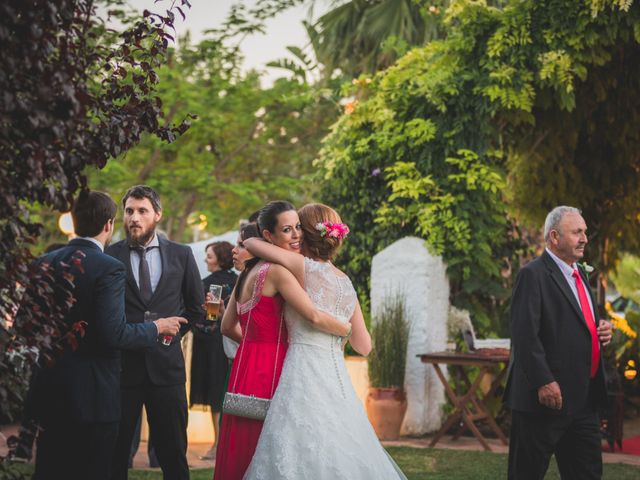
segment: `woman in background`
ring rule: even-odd
[[[220,415],[223,397],[226,390],[226,380],[228,368],[228,360],[224,352],[222,336],[220,329],[220,320],[217,319],[193,329],[193,340],[191,370],[190,401],[190,407],[197,405],[207,406],[211,408],[211,412],[215,436],[214,445],[200,458],[204,460],[214,460],[219,434]],[[232,245],[228,242],[213,242],[205,247],[207,270],[212,273],[203,280],[205,295],[209,290],[209,286],[213,284],[222,286],[222,300],[226,304],[237,279],[237,275],[233,270]]]

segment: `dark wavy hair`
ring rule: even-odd
[[[248,274],[252,269],[261,259],[257,257],[253,257],[245,262],[245,267],[238,278],[235,289],[235,297],[236,301],[239,301],[242,288]],[[243,226],[240,230],[240,239],[243,241],[249,238],[261,238],[261,236],[258,227],[255,223],[250,223]]]
[[[268,203],[259,210],[257,217],[257,225],[254,223],[250,223],[243,226],[240,231],[240,236],[243,241],[248,238],[257,237],[262,238],[261,231],[266,230],[274,234],[278,220],[278,216],[282,213],[289,211],[295,211],[295,207],[290,202],[284,201],[273,201]],[[245,262],[245,269],[241,272],[236,285],[236,300],[239,301],[241,290],[246,277],[251,270],[261,259],[257,257],[254,257]]]
[[[150,202],[155,212],[155,213],[159,213],[162,209],[160,198],[158,194],[152,187],[145,185],[135,185],[137,186],[130,187],[125,194],[122,200],[123,209],[126,205],[126,201],[131,197],[140,200],[147,198]]]
[[[295,207],[290,202],[279,200],[267,203],[264,207],[261,208],[258,214],[257,222],[260,232],[267,230],[272,233],[274,233],[278,220],[278,216],[282,213],[289,211],[295,211]]]
[[[233,266],[233,252],[232,254],[233,246],[231,243],[224,241],[220,241],[216,242],[213,242],[205,246],[205,253],[210,248],[212,249],[217,259],[218,264],[221,270],[230,270]]]

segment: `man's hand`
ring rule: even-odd
[[[180,329],[180,325],[188,322],[186,318],[182,317],[174,316],[173,317],[161,318],[154,321],[155,324],[158,330],[158,335],[172,336],[176,336]]]
[[[599,339],[600,343],[604,346],[610,343],[612,336],[612,331],[613,331],[611,323],[607,320],[601,319],[597,328],[597,332]]]
[[[562,407],[562,397],[560,388],[558,383],[554,381],[548,384],[542,386],[538,388],[538,398],[540,403],[545,406],[552,409],[560,410]]]

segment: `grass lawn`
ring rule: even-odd
[[[405,447],[393,447],[387,449],[410,480],[495,480],[499,478],[506,478],[507,466],[507,455],[487,452],[463,451],[440,449],[421,449]],[[605,464],[603,480],[637,480],[640,476],[640,467],[618,464]],[[135,471],[135,475],[130,473],[129,478],[133,480],[152,480],[161,479],[161,475],[154,472]],[[212,480],[212,470],[208,470],[191,470],[191,480]],[[555,462],[553,459],[546,479],[560,479]]]
[[[488,452],[466,451],[438,449],[421,449],[402,447],[393,447],[387,449],[406,475],[409,480],[494,480],[507,477],[507,455]],[[603,480],[637,480],[640,476],[640,467],[618,464],[605,464]],[[552,459],[549,470],[545,478],[551,480],[560,479],[555,460]]]
[[[507,455],[487,452],[465,451],[438,449],[423,449],[404,447],[392,447],[387,449],[410,480],[495,480],[499,478],[506,478],[507,466]],[[637,480],[640,476],[640,467],[620,464],[605,464],[603,480]],[[129,476],[130,480],[161,480],[163,475],[158,471],[131,470]],[[214,472],[210,469],[191,470],[191,480],[211,480]],[[552,480],[560,479],[555,462],[553,459],[546,479]]]

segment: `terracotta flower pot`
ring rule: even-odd
[[[379,388],[369,387],[365,403],[368,418],[380,440],[398,440],[401,426],[407,407],[407,402],[405,393],[402,389],[396,388]]]

